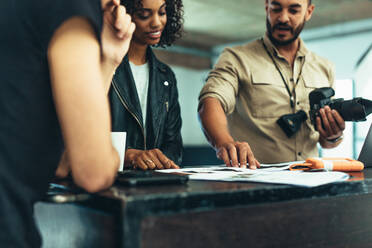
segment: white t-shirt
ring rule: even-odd
[[[149,67],[148,63],[146,63],[142,65],[136,65],[130,62],[129,62],[132,73],[135,83],[140,103],[143,116],[144,126],[146,122],[147,106],[147,100],[149,81]]]

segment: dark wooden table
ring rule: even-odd
[[[352,173],[352,177],[349,181],[330,184],[312,188],[270,184],[191,181],[184,185],[173,185],[130,187],[115,187],[95,195],[87,195],[82,191],[76,198],[77,202],[60,204],[44,202],[38,203],[35,208],[36,214],[44,240],[44,247],[124,247],[128,248],[205,247],[331,247],[372,247],[372,169],[367,169],[361,173]],[[50,194],[54,195],[55,187]]]

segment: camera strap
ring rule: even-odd
[[[288,93],[290,98],[290,105],[293,109],[295,105],[294,101],[294,97],[291,91],[290,90],[288,85],[279,67],[272,56],[264,42],[263,38],[262,37],[261,41],[264,48],[268,55],[271,59],[273,63],[274,64],[276,69],[279,73],[282,79]],[[296,81],[295,86],[297,85],[302,74],[302,70],[304,66],[305,61],[306,60],[304,60],[301,67],[300,72],[298,76]],[[303,58],[305,59],[305,57]]]

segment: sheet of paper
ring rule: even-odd
[[[297,163],[301,163],[305,161],[295,161],[293,162],[289,162],[273,164],[261,164],[261,168],[257,169],[258,170],[253,170],[245,168],[233,167],[226,167],[226,165],[225,164],[217,165],[209,166],[211,165],[202,165],[197,167],[193,167],[178,169],[172,169],[158,170],[159,172],[168,173],[175,173],[173,172],[182,173],[205,173],[226,172],[245,172],[249,171],[252,173],[254,173],[266,171],[280,171],[289,169],[290,165]]]
[[[285,184],[301,186],[310,187],[314,187],[330,183],[342,181],[349,179],[349,174],[342,172],[332,172],[320,171],[314,172],[292,171],[274,171],[276,172],[256,173],[257,174],[240,173],[225,179],[225,181],[246,182],[274,183],[277,184]]]
[[[334,182],[345,181],[350,177],[347,173],[339,172],[330,172],[320,171],[314,172],[292,171],[288,171],[290,164],[301,162],[300,160],[295,162],[286,163],[271,165],[261,165],[261,168],[255,170],[233,167],[226,167],[225,165],[209,166],[196,167],[190,168],[176,169],[158,170],[159,172],[168,173],[179,173],[188,175],[190,180],[205,180],[220,181],[243,182],[254,182],[265,183],[284,184],[311,187],[319,186],[325,184]]]

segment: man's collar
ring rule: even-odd
[[[283,58],[284,58],[273,44],[266,33],[265,34],[263,38],[263,41],[268,49],[270,53],[278,57]],[[299,40],[299,48],[297,52],[297,56],[295,57],[305,57],[309,52],[309,51],[306,47],[302,39],[300,37]]]
[[[301,38],[299,38],[299,49],[297,53],[298,57],[299,56],[305,57],[309,52],[309,51],[305,45],[305,44]]]

